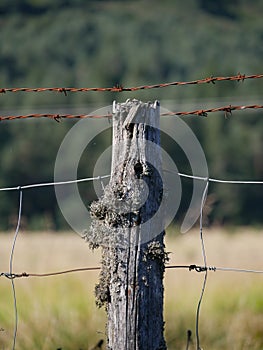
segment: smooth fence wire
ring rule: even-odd
[[[19,186],[0,188],[0,191],[19,191],[19,204],[17,224],[14,236],[10,257],[9,267],[9,272],[0,272],[0,277],[5,277],[11,280],[13,295],[14,310],[15,318],[13,342],[12,350],[15,350],[18,325],[18,316],[16,294],[14,279],[25,277],[47,277],[79,272],[100,270],[100,266],[78,268],[61,271],[57,271],[44,273],[30,273],[26,272],[18,273],[13,273],[13,262],[16,242],[18,237],[21,222],[23,191],[28,189],[35,188],[85,182],[88,181],[102,181],[102,179],[109,178],[111,175],[105,175],[101,176],[93,177],[57,182],[38,183]],[[217,272],[215,271],[229,272],[250,273],[263,274],[263,270],[244,269],[225,267],[208,266],[207,262],[205,245],[203,233],[203,208],[208,191],[209,182],[213,182],[225,184],[239,184],[262,185],[263,181],[258,181],[224,180],[191,175],[182,173],[177,173],[164,169],[164,171],[174,173],[182,177],[198,180],[206,182],[206,185],[202,197],[200,211],[200,239],[204,265],[202,266],[193,264],[187,265],[167,265],[165,269],[186,269],[189,271],[204,272],[204,278],[199,301],[197,306],[196,317],[196,349],[201,350],[200,344],[199,325],[201,306],[206,286],[208,273],[210,271]],[[188,339],[188,346],[189,344],[189,337]]]
[[[43,273],[34,273],[30,272],[14,273],[10,274],[9,272],[1,272],[0,277],[5,277],[8,279],[26,278],[31,277],[48,277],[73,273],[79,272],[83,272],[96,271],[101,270],[101,266],[96,266],[92,267],[86,267],[70,269],[66,270],[49,272]],[[185,269],[189,271],[201,272],[210,271],[216,272],[218,271],[229,272],[250,273],[259,274],[263,274],[263,270],[244,269],[227,267],[207,266],[201,265],[192,264],[188,265],[166,265],[165,268],[167,270],[172,269]]]
[[[54,186],[71,184],[84,182],[93,181],[100,181],[103,179],[108,178],[111,176],[109,175],[101,175],[103,176],[92,177],[79,179],[73,180],[63,181],[57,182],[39,183],[26,185],[20,186],[10,187],[0,188],[0,191],[4,191],[23,190],[33,188],[50,186]]]
[[[33,188],[51,186],[60,185],[64,185],[76,183],[99,180],[100,182],[104,178],[110,177],[110,175],[103,175],[105,176],[100,176],[73,180],[57,182],[52,182],[35,184],[20,186],[1,188],[0,187],[0,191],[6,191],[19,190],[19,204],[17,224],[12,244],[11,252],[9,262],[9,273],[0,272],[0,277],[4,276],[11,280],[12,291],[13,293],[14,315],[15,320],[14,323],[13,339],[12,350],[15,350],[17,334],[18,324],[18,319],[17,302],[15,284],[14,280],[18,275],[13,272],[13,264],[15,248],[20,228],[21,221],[22,209],[23,190]],[[46,275],[61,275],[61,271],[49,274],[42,274],[42,278]],[[21,277],[27,276],[28,274],[22,272]],[[69,270],[67,273],[74,272]],[[80,271],[83,269],[77,269]],[[94,269],[93,267],[89,270]],[[84,269],[87,270],[87,268]]]
[[[208,191],[209,182],[207,177],[207,180],[205,188],[203,192],[200,209],[200,236],[203,259],[205,271],[204,279],[200,297],[197,307],[196,318],[196,344],[197,350],[201,350],[200,346],[199,327],[200,310],[206,286],[207,280],[208,271],[207,268],[207,261],[206,252],[203,234],[203,209],[206,199]]]
[[[63,181],[54,182],[38,183],[29,184],[10,187],[6,187],[0,188],[0,191],[8,191],[23,190],[40,187],[53,186],[64,185],[84,182],[93,181],[100,181],[103,179],[110,178],[111,175],[102,175],[100,176],[83,178],[79,179]],[[247,184],[262,185],[263,183],[263,179],[262,181],[246,180],[229,180],[219,179],[207,177],[198,176],[186,174],[184,173],[171,171],[167,169],[163,169],[164,173],[165,172],[173,173],[181,177],[193,179],[202,181],[207,182],[211,182],[227,184]]]
[[[10,265],[9,272],[11,276],[12,276],[13,272],[13,262],[15,246],[19,231],[20,227],[22,210],[22,203],[23,193],[21,189],[19,189],[19,206],[17,224],[13,241],[10,258]],[[15,348],[17,332],[18,324],[18,316],[17,307],[16,292],[15,288],[14,279],[12,278],[11,281],[12,289],[13,293],[14,307],[15,319],[14,332],[12,349],[14,350]]]

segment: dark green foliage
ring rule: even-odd
[[[219,1],[213,0],[199,0],[199,3],[201,7],[201,9],[203,9],[209,13],[218,16],[228,17],[234,20],[237,16],[237,9],[241,2],[238,0],[223,0]]]
[[[262,73],[263,42],[262,17],[262,0],[208,1],[204,0],[148,1],[24,0],[0,1],[0,87],[21,86],[73,86],[80,87],[124,85],[128,86],[178,80],[190,80],[216,75],[226,75]],[[127,97],[145,100],[160,100],[162,106],[166,107],[166,100],[173,100],[173,110],[213,107],[220,106],[223,102],[245,104],[256,103],[262,99],[263,83],[261,79],[242,83],[231,82],[153,90],[119,94],[109,93],[69,93],[66,97],[62,94],[46,93],[41,94],[25,93],[0,95],[1,114],[21,114],[37,112],[61,113],[65,111],[78,112],[77,108],[84,106],[83,112],[91,111],[93,106],[102,107],[116,99],[123,102]],[[184,119],[196,133],[206,153],[211,177],[230,179],[262,179],[263,171],[262,155],[263,137],[262,112],[234,112],[232,117],[225,119],[223,114],[212,115],[208,118],[189,117]],[[0,128],[1,161],[0,176],[0,187],[52,180],[55,157],[63,137],[72,124],[67,121],[59,123],[44,121],[28,121],[1,123]],[[219,185],[210,186],[210,192],[215,192],[213,209],[209,218],[210,222],[250,224],[262,221],[260,206],[262,199],[262,187]],[[59,228],[63,227],[54,196],[45,190],[31,190],[26,193],[24,214],[26,228],[34,227],[40,217],[48,217],[52,227]],[[0,229],[13,227],[13,218],[17,211],[17,193],[0,193]],[[179,170],[190,169],[182,152],[177,152],[173,143],[168,140],[163,142],[176,161]],[[191,185],[186,184],[179,216],[183,215],[190,197]],[[81,164],[79,175],[92,176],[92,166]],[[91,202],[95,197],[88,188],[84,196]],[[97,143],[98,155],[104,148],[104,142]]]

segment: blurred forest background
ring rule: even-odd
[[[120,84],[126,87],[137,85],[191,80],[213,76],[262,73],[263,43],[263,26],[262,22],[263,4],[262,0],[179,0],[149,1],[29,0],[0,0],[0,87],[109,87]],[[128,93],[70,93],[66,96],[58,93],[34,93],[0,94],[1,115],[33,113],[89,113],[97,109],[111,104],[113,100],[124,101],[128,98],[137,98],[144,101],[159,99],[163,107],[178,111],[215,107],[227,105],[262,103],[263,80],[259,79],[242,82],[227,82],[190,86],[182,86]],[[212,114],[207,118],[193,116],[182,118],[196,134],[205,152],[211,177],[224,179],[249,180],[263,180],[263,111],[237,112],[225,119],[224,113]],[[56,154],[64,136],[76,121],[25,120],[25,121],[2,122],[0,126],[0,144],[1,150],[0,187],[13,186],[52,181]],[[222,225],[262,225],[262,186],[214,185],[209,186],[207,224]],[[28,190],[25,195],[23,210],[23,227],[29,230],[40,229],[64,229],[68,227],[59,211],[53,189],[48,188]],[[79,177],[91,177],[96,159],[111,142],[110,131],[98,136],[86,150],[79,168]],[[18,196],[16,192],[0,192],[0,230],[7,230],[13,227],[17,216]],[[163,135],[162,142],[167,151],[174,159],[179,170],[190,172],[189,165],[182,150],[169,138]],[[191,198],[191,182],[183,180],[183,199],[176,220],[180,222]],[[81,186],[81,193],[87,204],[96,198],[91,185]]]

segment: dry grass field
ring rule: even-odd
[[[15,279],[18,310],[18,328],[16,350],[37,349],[48,350],[61,348],[66,350],[91,350],[100,339],[105,339],[105,313],[103,309],[97,309],[94,302],[94,286],[98,278],[98,271],[80,272],[59,276],[39,278],[35,277]],[[201,308],[200,323],[200,342],[203,349],[239,350],[244,349],[263,349],[263,274],[211,271],[208,275],[207,286]],[[34,233],[20,232],[15,249],[14,262],[14,272],[40,273],[89,266],[99,266],[100,251],[92,252],[80,237],[73,233]],[[195,320],[197,304],[199,299],[204,275],[195,271],[167,269],[165,276],[165,326],[168,349],[185,349],[187,329],[191,329],[193,336],[189,349],[195,349]],[[204,230],[208,265],[212,266],[263,269],[263,232],[259,230],[237,229],[233,232],[220,229]],[[198,230],[193,230],[183,236],[170,228],[166,238],[167,251],[171,252],[170,257],[170,265],[203,264]],[[2,276],[0,283],[0,350],[12,349],[14,315],[11,282]],[[0,272],[9,271],[9,258],[13,236],[9,234],[0,234]]]

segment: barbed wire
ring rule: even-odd
[[[192,111],[180,112],[170,112],[162,113],[161,116],[171,116],[175,115],[180,116],[195,115],[205,117],[207,117],[209,113],[220,112],[224,112],[226,117],[232,114],[232,111],[238,110],[255,109],[262,109],[263,105],[259,105],[255,104],[253,105],[245,105],[233,106],[231,105],[220,107],[205,109],[201,109]]]
[[[71,114],[49,114],[43,113],[45,114],[36,114],[18,115],[0,116],[0,121],[14,120],[21,119],[26,119],[33,118],[38,119],[43,118],[52,119],[57,122],[59,122],[63,119],[86,119],[91,118],[95,119],[106,118],[112,118],[112,114],[104,115],[93,115],[81,114],[77,115]]]
[[[243,105],[233,106],[231,105],[206,109],[201,109],[190,111],[178,111],[180,112],[173,111],[169,112],[161,113],[161,116],[183,116],[196,115],[202,117],[208,117],[208,113],[224,112],[226,119],[230,115],[232,115],[232,111],[238,110],[239,111],[250,109],[263,109],[263,105],[254,104],[252,105]],[[105,115],[73,114],[48,114],[38,114],[16,115],[0,116],[0,121],[8,121],[13,120],[34,118],[37,119],[43,118],[52,119],[59,123],[63,119],[97,119],[106,118],[111,119],[114,115],[110,113]]]
[[[106,175],[96,177],[65,181],[34,184],[21,186],[0,188],[0,191],[19,190],[19,202],[17,223],[12,245],[9,261],[9,272],[0,272],[0,277],[6,277],[11,281],[13,296],[14,314],[15,320],[14,325],[12,350],[15,350],[18,325],[18,314],[15,285],[14,281],[16,278],[31,277],[47,277],[79,272],[100,270],[100,266],[92,267],[85,267],[45,273],[26,273],[28,272],[16,273],[13,272],[13,263],[15,247],[19,232],[21,223],[23,190],[39,187],[62,185],[95,180],[101,181],[104,178],[110,177],[110,175]],[[177,173],[178,176],[206,181],[206,185],[203,193],[200,210],[200,237],[203,260],[204,265],[167,265],[164,269],[188,269],[189,271],[204,272],[204,278],[200,295],[196,311],[196,349],[200,350],[199,322],[201,306],[206,288],[208,272],[210,271],[217,272],[215,271],[263,274],[263,270],[245,269],[238,268],[209,266],[207,263],[206,251],[203,233],[203,208],[208,190],[209,182],[213,182],[235,184],[263,184],[263,181],[257,181],[223,180]],[[216,77],[211,76],[207,78],[189,81],[179,81],[150,85],[144,85],[126,88],[121,85],[117,85],[109,88],[65,88],[61,87],[39,88],[0,88],[0,94],[26,92],[53,92],[64,93],[65,97],[70,92],[74,93],[81,92],[123,92],[162,88],[176,86],[214,83],[224,81],[232,81],[243,82],[248,79],[258,79],[263,78],[263,74],[247,75],[238,73],[237,75],[224,77],[220,76]],[[263,105],[257,104],[249,105],[231,105],[220,107],[205,109],[201,109],[190,111],[178,111],[162,113],[161,116],[183,116],[196,115],[202,117],[207,117],[209,113],[224,112],[225,117],[231,116],[233,110],[262,109]],[[0,121],[6,121],[33,118],[41,118],[52,119],[58,123],[63,119],[108,118],[112,118],[113,114],[99,115],[80,114],[76,115],[72,114],[45,114],[38,114],[16,115],[0,116]]]
[[[132,87],[124,87],[123,85],[117,84],[115,86],[102,88],[102,87],[79,88],[73,87],[45,87],[29,88],[25,87],[5,88],[0,88],[0,93],[4,94],[10,92],[10,93],[27,92],[56,92],[63,93],[66,97],[68,92],[74,92],[72,93],[81,92],[129,92],[141,90],[151,89],[164,88],[174,86],[205,84],[211,83],[214,84],[217,82],[228,81],[232,81],[243,82],[249,79],[258,79],[263,78],[263,74],[259,74],[247,75],[239,73],[237,75],[231,76],[216,76],[218,77],[211,76],[206,78],[189,81],[175,81],[166,83],[162,83],[150,85],[144,85]]]

